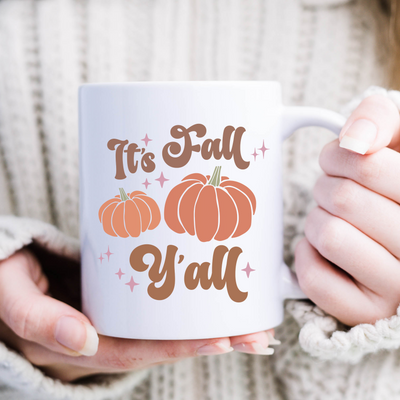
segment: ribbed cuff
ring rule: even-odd
[[[301,301],[289,300],[286,304],[286,309],[301,326],[299,337],[299,341],[302,349],[311,355],[322,360],[338,360],[354,364],[360,361],[363,356],[370,353],[374,353],[383,349],[396,349],[400,347],[400,305],[397,309],[397,314],[391,317],[379,320],[374,324],[360,324],[350,328],[345,326],[335,318],[327,314],[317,306],[307,301]]]

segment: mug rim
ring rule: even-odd
[[[79,88],[85,87],[106,86],[154,86],[158,85],[173,86],[183,85],[184,86],[201,86],[210,85],[227,86],[231,85],[234,86],[239,85],[237,86],[249,85],[253,86],[258,85],[266,85],[281,89],[281,83],[276,80],[180,80],[174,81],[168,80],[170,81],[145,81],[105,82],[88,82],[80,84]]]

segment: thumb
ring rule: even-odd
[[[29,251],[23,250],[18,252],[8,259],[0,262],[0,317],[6,325],[20,337],[26,340],[37,343],[53,351],[72,356],[86,355],[91,356],[97,352],[99,337],[87,317],[72,307],[48,296],[44,295],[48,285],[47,279],[42,273],[38,260]]]
[[[369,154],[374,153],[386,146],[399,150],[400,144],[400,124],[399,111],[394,103],[388,98],[381,94],[377,94],[365,98],[351,115],[344,126],[339,136],[340,147],[347,149],[360,154]]]

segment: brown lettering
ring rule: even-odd
[[[184,280],[185,284],[188,289],[193,290],[197,287],[199,283],[203,289],[208,290],[211,286],[212,280],[208,278],[208,272],[210,264],[209,262],[205,262],[201,264],[193,262],[195,263],[190,263],[186,270]]]
[[[212,273],[211,278],[208,278],[208,271],[211,264],[207,262],[200,264],[196,262],[189,264],[185,272],[185,284],[188,289],[193,290],[200,284],[201,287],[206,290],[210,288],[212,283],[217,290],[221,290],[226,287],[230,298],[236,302],[242,302],[248,297],[248,292],[241,292],[238,288],[236,282],[236,268],[238,257],[242,253],[242,249],[238,247],[234,247],[230,250],[225,246],[222,245],[215,248],[212,262]],[[222,273],[223,261],[227,253],[225,273]]]
[[[170,166],[176,168],[180,168],[187,164],[190,160],[193,152],[200,152],[203,159],[208,160],[212,157],[217,160],[223,157],[228,160],[233,159],[236,166],[240,169],[247,169],[251,162],[243,160],[241,153],[241,141],[246,128],[241,127],[235,128],[232,126],[226,126],[223,132],[222,139],[206,139],[201,146],[199,144],[193,145],[190,134],[192,132],[196,132],[196,136],[200,138],[205,136],[206,132],[206,127],[200,124],[196,124],[186,129],[181,125],[177,125],[171,128],[171,137],[178,139],[184,139],[183,147],[178,142],[170,142],[165,145],[162,152],[164,161]]]
[[[126,153],[127,151],[127,161],[128,169],[130,173],[134,173],[137,171],[138,163],[135,159],[135,153],[140,153],[141,150],[139,149],[137,144],[135,143],[131,143],[125,151]]]
[[[233,126],[228,126],[224,129],[223,136],[223,141],[222,152],[225,159],[230,160],[233,156],[235,164],[239,169],[245,169],[249,167],[250,162],[244,161],[241,155],[241,143],[242,137],[245,131],[245,128],[239,126],[236,130]],[[234,133],[232,147],[230,147],[231,143],[231,138],[233,131]]]
[[[220,148],[221,140],[222,139],[218,139],[212,140],[213,139],[208,139],[204,141],[204,142],[201,149],[201,154],[203,158],[203,159],[207,160],[214,156],[214,159],[219,160],[222,156],[222,152]]]
[[[141,160],[141,166],[144,172],[149,173],[154,171],[156,166],[153,160],[154,160],[155,156],[153,153],[148,153],[144,154]]]
[[[123,155],[124,151],[124,147],[128,144],[128,140],[110,139],[107,144],[108,149],[115,151],[116,167],[116,172],[115,179],[122,180],[120,179],[125,179],[126,177],[124,170]]]
[[[215,248],[211,265],[211,277],[209,277],[210,262],[205,262],[201,263],[193,262],[187,266],[184,276],[184,282],[186,287],[190,290],[194,290],[200,285],[202,289],[207,290],[213,285],[217,290],[221,290],[226,287],[229,297],[236,302],[243,302],[248,297],[248,292],[243,292],[239,290],[236,281],[236,269],[238,258],[242,252],[242,248],[234,247],[229,250],[226,246],[220,245]],[[149,268],[149,278],[152,282],[148,287],[148,293],[150,297],[156,300],[163,300],[169,297],[173,292],[175,285],[175,261],[178,248],[170,244],[167,248],[164,266],[160,269],[162,262],[162,256],[160,250],[152,245],[146,244],[137,247],[131,252],[130,259],[130,265],[135,271],[144,272]],[[153,255],[154,259],[151,265],[144,262],[143,259],[147,254]],[[164,283],[159,287],[155,286],[165,278]],[[178,264],[185,258],[180,254]],[[223,263],[225,259],[227,264],[223,273]]]
[[[220,245],[216,248],[214,252],[212,266],[213,264],[212,274],[212,278],[211,278],[216,289],[221,290],[226,286],[229,297],[236,302],[242,302],[247,298],[248,292],[241,292],[238,288],[236,282],[236,268],[238,257],[242,253],[242,249],[238,247],[234,247],[228,251],[228,247]],[[226,254],[228,252],[225,271],[225,273],[222,277],[222,268],[223,260]]]
[[[195,132],[197,137],[202,138],[206,133],[206,127],[201,124],[195,124],[187,128],[186,128],[181,125],[176,125],[172,127],[170,133],[173,138],[178,139],[184,138],[183,151],[181,145],[176,142],[170,142],[165,145],[163,149],[162,154],[163,158],[167,165],[175,168],[179,168],[187,164],[191,157],[192,152],[200,152],[200,145],[192,145],[190,134],[191,132]]]
[[[177,246],[169,245],[167,248],[166,258],[162,269],[160,269],[162,258],[160,250],[156,247],[152,245],[140,245],[131,252],[130,259],[130,264],[133,269],[139,272],[146,271],[149,265],[144,262],[143,259],[145,255],[150,254],[155,258],[149,270],[149,278],[153,281],[148,287],[148,293],[150,297],[156,300],[163,300],[169,297],[174,290],[175,282],[175,276],[174,261],[177,250]],[[155,284],[160,282],[165,278],[165,281],[158,289]]]

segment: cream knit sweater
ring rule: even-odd
[[[5,258],[32,241],[67,257],[78,258],[78,178],[77,87],[82,82],[156,80],[278,80],[282,83],[285,105],[321,106],[339,111],[354,98],[347,108],[347,114],[359,103],[361,97],[379,89],[400,105],[400,93],[377,88],[364,92],[370,85],[385,86],[384,68],[388,53],[379,36],[380,12],[372,0],[198,0],[0,0],[0,214],[10,214],[0,218],[0,259]],[[252,399],[347,399],[378,400],[400,398],[400,307],[396,317],[350,328],[344,326],[309,301],[288,300],[286,304],[285,321],[276,328],[276,336],[282,343],[272,356],[248,355],[236,352],[218,356],[206,356],[125,374],[88,379],[86,384],[65,384],[47,377],[18,354],[0,343],[0,399],[149,399],[153,400]],[[305,216],[314,206],[311,190],[319,174],[318,155],[323,145],[335,137],[324,129],[308,128],[295,133],[284,145],[285,259],[292,266],[294,245],[302,235]]]

